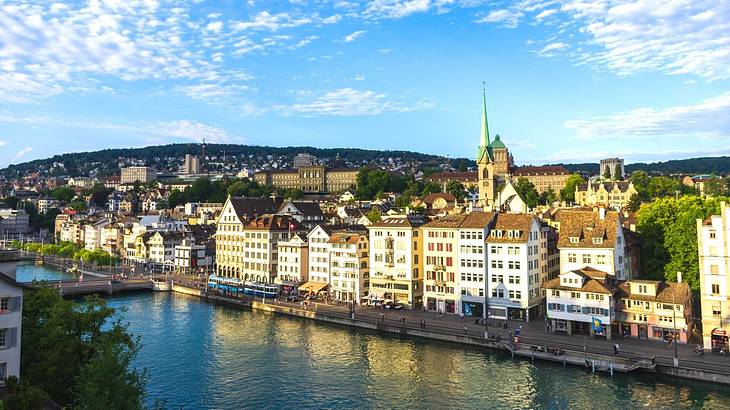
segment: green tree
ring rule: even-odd
[[[608,180],[611,179],[611,173],[610,168],[607,164],[606,166],[603,175],[604,178]]]
[[[167,199],[167,205],[168,209],[174,209],[176,206],[185,204],[185,200],[184,193],[174,188],[170,193]]]
[[[640,170],[638,171],[634,171],[629,177],[629,181],[632,183],[639,194],[640,198],[644,200],[649,199],[648,188],[651,179],[646,172]]]
[[[10,410],[15,409],[39,409],[44,408],[48,400],[48,395],[41,389],[32,385],[25,379],[21,382],[15,376],[11,376],[6,379],[6,385],[8,389],[8,398],[4,404],[6,408]]]
[[[107,188],[103,184],[99,183],[93,186],[87,193],[87,195],[90,195],[89,203],[95,205],[98,207],[105,207],[108,201],[108,197],[113,191],[113,189]]]
[[[651,177],[647,187],[647,194],[649,199],[670,196],[675,196],[683,192],[681,183],[676,179],[663,176]]]
[[[379,210],[375,208],[372,208],[366,215],[366,216],[371,223],[376,223],[380,221],[381,219],[381,214]]]
[[[105,300],[97,296],[87,297],[80,302],[65,300],[53,288],[36,286],[25,293],[23,310],[22,329],[21,366],[23,370],[23,380],[45,392],[54,401],[62,406],[74,406],[80,408],[141,408],[145,397],[144,389],[147,379],[146,371],[135,370],[129,365],[140,349],[139,339],[130,335],[127,325],[118,318],[115,310],[107,305]]]
[[[534,185],[527,178],[521,177],[513,185],[515,189],[520,196],[530,208],[534,208],[538,205],[539,201],[539,195]]]
[[[704,182],[704,194],[710,196],[719,196],[728,195],[728,191],[726,183],[726,180],[722,179],[718,177],[713,177]]]
[[[284,191],[283,196],[285,198],[293,200],[298,200],[302,199],[303,195],[303,192],[299,189],[295,188],[293,189],[288,189]]]
[[[672,196],[656,199],[650,203],[643,204],[639,209],[637,215],[637,228],[641,236],[641,261],[643,274],[658,280],[664,279],[674,281],[678,272],[683,272],[683,278],[693,290],[699,290],[699,274],[696,221],[720,212],[720,202],[729,199],[724,197],[703,198],[688,195],[677,198]]]
[[[62,186],[55,189],[50,194],[53,199],[65,202],[70,202],[75,196],[75,191],[71,188],[66,186]]]
[[[442,191],[441,185],[435,182],[433,182],[429,181],[424,184],[424,187],[421,193],[422,197],[432,193],[438,193]]]
[[[639,194],[633,194],[631,197],[627,206],[627,210],[634,212],[638,210],[640,207],[642,202]]]
[[[567,202],[571,202],[575,201],[575,191],[577,186],[586,183],[580,174],[576,173],[567,178],[565,186],[561,189],[560,194],[560,199]]]
[[[623,176],[621,170],[621,165],[617,163],[614,170],[615,179],[620,181],[623,180]]]
[[[454,196],[458,202],[462,202],[466,195],[466,191],[465,188],[461,182],[454,180],[447,182],[445,191],[450,194]]]
[[[357,178],[359,184],[356,193],[357,199],[363,200],[374,199],[378,192],[386,192],[390,182],[390,174],[387,172],[382,170],[369,168],[364,168],[359,171]]]
[[[557,201],[558,200],[558,196],[551,187],[547,190],[542,192],[539,197],[539,202],[545,204],[545,205],[549,205]]]
[[[87,203],[82,200],[74,199],[69,205],[69,207],[77,211],[82,212],[86,210],[87,208]]]

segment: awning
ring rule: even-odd
[[[299,292],[300,291],[307,292],[313,292],[315,293],[320,291],[329,285],[328,284],[328,283],[317,282],[313,281],[309,281],[298,287]]]

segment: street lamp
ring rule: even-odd
[[[673,333],[672,337],[674,342],[674,357],[673,364],[675,368],[678,367],[678,343],[677,339],[676,320],[676,309],[675,296],[673,292],[672,297],[673,303],[672,307],[673,313]]]

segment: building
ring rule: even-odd
[[[542,271],[540,259],[547,249],[547,233],[549,227],[541,225],[537,217],[531,214],[498,214],[488,235],[485,239],[487,258],[487,276],[489,291],[487,297],[489,318],[532,321],[541,316],[541,303],[542,299],[540,290]]]
[[[279,241],[277,245],[278,251],[278,268],[277,275],[274,282],[282,286],[282,290],[286,293],[292,293],[299,285],[308,281],[309,251],[308,253],[309,245],[306,236],[302,234],[296,234],[286,241]]]
[[[565,272],[577,270],[588,267],[605,272],[619,280],[625,280],[633,278],[634,274],[625,255],[625,241],[620,212],[600,209],[596,211],[592,210],[561,209],[554,216],[553,224],[559,231],[558,247],[560,252],[560,272]]]
[[[84,235],[84,249],[91,251],[101,248],[102,240],[102,230],[112,222],[107,218],[102,218],[92,217],[83,223]]]
[[[568,178],[571,174],[564,166],[525,166],[518,168],[512,172],[512,176],[515,181],[521,178],[525,178],[534,185],[538,193],[551,191],[557,194],[565,187]]]
[[[458,279],[457,289],[458,302],[457,307],[458,313],[462,313],[466,316],[481,317],[486,317],[486,298],[489,293],[489,283],[487,279],[487,266],[488,262],[485,242],[497,213],[489,212],[475,212],[468,213],[459,225],[457,238],[458,252]]]
[[[331,228],[322,225],[318,225],[307,233],[308,249],[308,281],[312,283],[307,288],[309,292],[316,288],[318,289],[313,292],[317,292],[329,286],[330,280],[330,247],[328,242],[331,235]]]
[[[243,202],[229,198],[218,220],[216,236],[216,271],[218,276],[231,277],[243,280],[269,283],[274,282],[278,271],[278,241],[287,241],[295,234],[304,232],[302,225],[288,215],[277,215],[267,214],[248,219],[241,217],[243,209],[235,205]]]
[[[368,226],[370,246],[370,298],[380,300],[391,300],[410,308],[417,308],[423,305],[423,262],[422,257],[423,241],[420,232],[420,227],[426,223],[425,217],[416,215],[385,216],[381,221]]]
[[[610,174],[610,178],[615,180],[619,179],[623,179],[625,176],[624,159],[618,158],[608,158],[600,160],[600,175],[603,176]],[[617,171],[619,172],[617,175]]]
[[[318,203],[311,201],[294,201],[289,200],[284,201],[276,213],[279,215],[287,215],[291,216],[304,226],[306,229],[311,230],[316,226],[325,223],[324,215]]]
[[[296,169],[314,166],[316,158],[310,154],[306,153],[299,153],[293,157],[293,168]]]
[[[132,184],[136,182],[145,183],[151,182],[156,180],[156,173],[155,169],[151,167],[141,166],[136,166],[132,167],[121,168],[120,184],[125,184],[130,183]]]
[[[29,215],[22,209],[0,208],[0,235],[15,235],[24,234],[30,232]]]
[[[200,244],[196,244],[192,238],[188,237],[182,240],[180,244],[174,246],[174,264],[177,271],[184,273],[193,273],[197,271],[201,271],[205,272],[213,266],[213,258],[205,245]]]
[[[504,143],[501,140],[500,136],[496,135],[494,141],[491,141],[489,133],[486,106],[486,93],[483,91],[483,102],[480,143],[476,160],[478,169],[478,180],[479,202],[480,206],[490,209],[494,206],[498,186],[505,182],[508,175],[513,164],[513,159]]]
[[[728,349],[728,337],[730,333],[730,206],[724,202],[720,205],[721,210],[720,215],[713,215],[705,220],[697,220],[700,285],[700,292],[703,338],[704,347],[716,351],[722,348]]]
[[[46,214],[49,210],[54,209],[58,209],[62,203],[58,200],[46,198],[42,198],[37,200],[37,210],[39,214]]]
[[[681,343],[687,343],[688,339],[692,334],[692,292],[687,283],[670,283],[661,281],[639,280],[622,282],[619,286],[621,291],[617,317],[622,337],[632,336],[641,339],[664,341],[672,338]]]
[[[465,218],[465,215],[449,215],[425,224],[420,228],[423,244],[423,270],[424,276],[423,297],[426,310],[431,311],[454,314],[458,313],[458,284],[459,280],[458,257],[458,228]]]
[[[357,175],[360,169],[352,168],[343,168],[329,169],[321,165],[313,165],[311,166],[303,166],[297,169],[274,171],[267,171],[257,172],[254,176],[254,180],[261,185],[270,186],[283,189],[298,189],[305,193],[336,193],[357,188]]]
[[[590,268],[563,271],[558,278],[549,280],[542,286],[546,294],[546,321],[551,332],[597,336],[601,336],[612,339],[612,325],[616,319],[615,306],[619,289],[615,281],[615,277],[606,272]]]
[[[424,179],[428,182],[433,182],[439,184],[441,187],[442,191],[446,191],[448,185],[452,180],[460,183],[467,189],[478,186],[478,176],[476,171],[463,171],[461,172],[444,172],[434,173]]]
[[[359,231],[352,231],[334,232],[330,237],[327,243],[330,249],[330,295],[336,300],[358,304],[369,295],[369,243],[367,231],[363,229]]]
[[[20,377],[20,356],[23,295],[23,287],[15,279],[15,266],[20,256],[13,252],[0,251],[0,380],[2,385],[7,377],[12,376]]]
[[[195,155],[189,154],[185,154],[185,160],[183,168],[182,173],[185,174],[195,175],[200,173],[200,165],[198,157]]]
[[[148,255],[146,259],[150,262],[171,269],[175,264],[175,252],[176,246],[181,245],[184,238],[184,233],[177,231],[154,231],[146,242]]]
[[[639,195],[632,182],[624,181],[611,182],[591,183],[577,185],[575,193],[575,203],[581,206],[602,206],[610,208],[619,209],[626,208],[630,203],[632,196]]]
[[[93,187],[96,181],[95,179],[87,177],[72,177],[67,181],[67,185],[70,186],[82,189],[88,189]]]

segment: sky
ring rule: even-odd
[[[0,0],[0,167],[66,152],[201,141],[264,145],[400,149],[459,157],[475,157],[480,133],[482,88],[485,84],[490,132],[501,136],[519,165],[561,162],[592,162],[615,155],[632,162],[730,154],[730,0],[623,1],[619,0],[377,0],[365,1],[285,0],[211,1],[119,0],[52,3]]]

